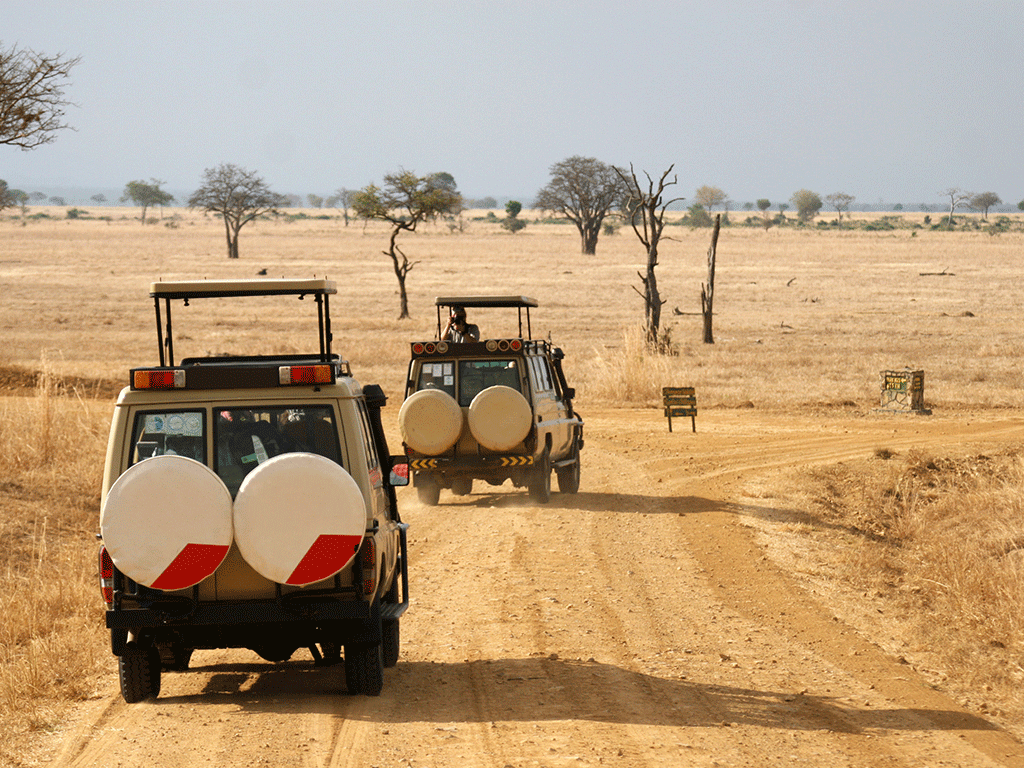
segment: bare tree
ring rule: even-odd
[[[535,208],[564,216],[575,224],[580,232],[582,254],[595,254],[598,238],[604,218],[615,205],[621,201],[623,193],[623,184],[621,170],[593,158],[574,156],[550,166],[551,180],[537,194],[534,204]]]
[[[655,270],[658,264],[658,250],[665,224],[664,220],[666,208],[671,204],[686,199],[681,197],[668,200],[664,199],[665,188],[677,184],[677,177],[673,176],[671,181],[667,180],[674,167],[670,166],[656,183],[645,171],[646,189],[641,185],[631,163],[629,176],[617,168],[616,172],[629,193],[626,209],[631,215],[627,216],[639,240],[646,250],[646,273],[638,273],[644,290],[634,289],[644,300],[645,335],[648,345],[659,350],[664,346],[660,334],[661,309],[663,305],[657,285]]]
[[[701,295],[703,324],[703,344],[713,344],[713,306],[717,245],[721,222],[721,214],[717,214],[715,221],[711,244],[708,251],[708,276],[707,283],[702,285]]]
[[[411,261],[397,245],[397,237],[402,232],[414,232],[419,223],[446,214],[454,214],[462,209],[462,195],[457,191],[454,178],[449,173],[436,173],[421,177],[410,171],[402,171],[384,176],[383,188],[371,184],[354,194],[350,202],[356,215],[367,220],[374,219],[389,223],[392,228],[388,250],[382,252],[392,260],[394,272],[399,285],[400,301],[400,319],[410,318],[406,286],[407,275],[418,262]]]
[[[948,228],[954,227],[954,212],[956,208],[969,205],[970,201],[974,194],[955,187],[953,188],[948,188],[939,194],[948,197],[950,201],[950,207],[948,217]]]
[[[28,150],[53,141],[57,131],[69,127],[64,121],[65,109],[72,104],[65,98],[64,91],[71,69],[80,61],[80,57],[68,58],[62,54],[48,56],[14,46],[9,49],[0,49],[0,143]]]
[[[337,192],[328,199],[328,204],[341,209],[343,214],[343,219],[346,227],[349,226],[349,208],[351,204],[353,196],[356,194],[355,190],[350,190],[344,187],[337,189]]]
[[[188,208],[196,208],[221,215],[225,224],[228,258],[239,258],[238,241],[240,230],[244,225],[262,215],[276,213],[278,208],[284,205],[286,198],[282,195],[271,191],[263,179],[255,173],[231,164],[222,164],[217,167],[204,170],[203,185],[189,197]]]
[[[838,214],[838,220],[841,228],[842,223],[843,214],[851,206],[855,199],[855,196],[840,192],[827,195],[825,199],[828,204],[835,208]]]

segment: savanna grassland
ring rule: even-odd
[[[883,630],[910,648],[929,648],[932,677],[973,707],[1021,731],[1024,718],[1021,603],[1024,536],[1024,433],[1001,435],[999,445],[959,445],[955,424],[1024,411],[1024,390],[1020,386],[1024,234],[900,229],[882,231],[728,227],[718,241],[713,345],[701,344],[700,289],[706,277],[710,230],[669,227],[657,274],[674,355],[651,356],[641,342],[642,301],[635,290],[646,256],[630,229],[602,236],[595,256],[580,255],[578,232],[569,224],[535,223],[513,236],[478,212],[466,213],[457,227],[438,223],[398,241],[416,265],[407,278],[412,318],[401,322],[385,227],[312,212],[253,223],[242,230],[239,260],[227,260],[222,224],[202,214],[171,208],[143,227],[134,210],[102,208],[88,218],[64,219],[62,208],[28,221],[7,210],[0,219],[0,570],[9,589],[0,627],[0,719],[11,726],[0,739],[0,764],[31,764],[40,736],[59,729],[70,703],[94,697],[110,682],[112,664],[100,613],[94,559],[102,463],[112,399],[131,367],[158,362],[150,282],[163,279],[328,276],[340,286],[331,303],[335,344],[362,383],[380,383],[395,405],[403,392],[409,340],[435,335],[434,296],[467,293],[524,294],[540,300],[532,316],[534,335],[549,336],[566,351],[566,371],[581,411],[637,413],[656,409],[662,385],[694,385],[704,413],[726,412],[737,419],[855,421],[950,418],[949,448],[892,449],[881,439],[873,456],[785,474],[758,491],[766,497],[785,496],[791,513],[763,524],[768,549],[783,563],[795,553],[821,565],[807,576],[865,604],[898,607]],[[304,351],[315,342],[315,304],[284,313],[255,300],[240,308],[213,301],[175,308],[175,355]],[[925,403],[934,415],[877,415],[881,370],[905,368],[925,371]],[[482,311],[471,317],[486,337],[512,333],[508,319]],[[878,629],[874,614],[864,625]]]

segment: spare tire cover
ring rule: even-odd
[[[176,590],[191,587],[212,574],[226,557],[232,541],[232,503],[230,493],[221,479],[206,465],[182,456],[164,455],[147,459],[132,466],[115,481],[105,498],[101,513],[101,534],[106,548],[113,562],[122,573],[142,585],[163,590]]]
[[[532,423],[532,410],[524,396],[516,390],[506,386],[497,385],[484,389],[474,398],[469,407],[468,421],[471,432],[479,444],[490,450],[497,451],[506,451],[519,444],[529,433]]]
[[[444,452],[454,445],[462,432],[463,424],[462,408],[447,392],[437,389],[425,389],[415,393],[405,400],[399,412],[399,424],[403,442],[415,451],[427,455],[436,455]]]
[[[366,509],[363,496],[355,480],[343,467],[324,457],[308,453],[288,453],[273,458],[253,470],[242,482],[234,502],[235,541],[244,560],[264,577],[277,583],[302,586],[326,579],[341,571],[357,553],[366,528]]]

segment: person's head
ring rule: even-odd
[[[457,307],[452,307],[451,314],[451,323],[455,326],[464,326],[466,323],[466,312],[464,308],[456,306]]]

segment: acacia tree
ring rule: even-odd
[[[16,190],[9,189],[7,182],[0,178],[0,210],[4,210],[5,208],[12,207],[18,203],[15,196]]]
[[[641,184],[631,164],[629,177],[624,171],[616,170],[622,184],[628,191],[628,199],[625,206],[634,231],[646,251],[646,273],[637,272],[643,286],[643,292],[634,286],[634,290],[644,299],[644,324],[646,341],[650,347],[661,350],[664,346],[660,337],[661,308],[665,302],[661,300],[656,279],[655,269],[658,264],[658,249],[665,224],[664,218],[667,206],[686,198],[664,199],[665,189],[678,183],[674,175],[671,181],[667,180],[675,165],[670,166],[661,176],[657,183],[645,172],[646,190]]]
[[[1003,203],[997,193],[991,192],[984,192],[973,196],[970,201],[970,205],[973,209],[982,211],[983,219],[987,220],[987,214],[990,207]]]
[[[406,285],[407,275],[418,262],[409,260],[408,256],[398,247],[397,238],[401,232],[414,232],[420,222],[436,219],[440,215],[458,213],[462,207],[462,195],[457,191],[454,178],[449,173],[435,173],[420,177],[411,171],[401,170],[396,173],[385,175],[381,187],[371,184],[352,195],[351,206],[357,216],[369,220],[381,220],[391,225],[389,248],[382,252],[391,259],[400,294],[400,319],[410,318]]]
[[[135,205],[141,206],[142,210],[140,220],[145,225],[147,209],[151,206],[162,206],[167,205],[174,201],[174,196],[159,188],[165,182],[155,179],[151,179],[151,183],[140,181],[131,181],[127,183],[120,202],[131,202]]]
[[[800,189],[792,195],[791,200],[797,211],[800,222],[809,222],[817,215],[823,204],[820,196],[816,193],[806,189]]]
[[[695,195],[695,202],[702,206],[709,214],[716,205],[723,205],[728,201],[728,197],[724,191],[719,188],[705,185],[697,189]]]
[[[239,258],[238,240],[241,227],[263,214],[276,213],[278,208],[284,206],[286,199],[284,195],[273,192],[258,174],[231,164],[223,164],[204,170],[203,185],[190,196],[187,203],[189,208],[196,208],[222,216],[225,224],[228,258]]]
[[[825,199],[828,204],[835,208],[838,214],[838,221],[841,228],[843,215],[844,211],[848,210],[851,205],[855,200],[855,196],[840,192],[827,195]]]
[[[28,49],[20,49],[14,46],[8,49],[0,49],[0,143],[28,150],[53,141],[57,131],[69,127],[64,122],[65,107],[72,105],[65,97],[64,89],[71,70],[81,58],[67,58],[62,54],[46,56]]]
[[[582,253],[591,255],[596,253],[597,242],[603,221],[611,209],[622,200],[624,192],[623,174],[621,170],[592,158],[574,156],[550,166],[551,180],[537,194],[533,207],[561,215],[573,222],[580,232]]]
[[[769,210],[771,206],[770,200],[766,198],[761,198],[756,201],[756,205],[762,214],[763,224],[766,231],[771,227],[771,220],[769,216]]]

